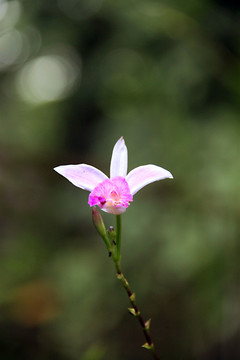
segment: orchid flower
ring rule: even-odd
[[[80,188],[90,192],[88,200],[88,204],[92,207],[92,215],[93,223],[97,231],[105,243],[109,255],[114,263],[118,278],[125,289],[132,307],[128,309],[131,315],[135,316],[138,320],[143,331],[146,341],[143,347],[151,351],[152,355],[155,360],[159,360],[150,333],[150,320],[144,321],[143,317],[136,303],[135,293],[133,293],[127,280],[123,274],[120,267],[121,255],[121,214],[125,212],[128,207],[133,200],[133,196],[141,189],[145,186],[156,181],[167,178],[173,178],[172,174],[168,171],[158,166],[152,164],[140,166],[134,169],[127,174],[128,158],[128,151],[122,136],[116,143],[113,149],[110,166],[110,179],[103,172],[92,166],[84,164],[74,165],[64,165],[53,168],[58,173],[68,179],[71,183]],[[116,228],[111,227],[107,230],[100,214],[95,207],[95,205],[99,206],[101,210],[116,215]]]
[[[123,214],[133,200],[133,196],[141,189],[145,186],[153,182],[167,178],[173,178],[172,174],[163,168],[152,164],[140,166],[132,170],[127,175],[128,157],[128,152],[123,137],[121,137],[114,146],[111,159],[110,170],[110,179],[102,172],[96,168],[86,164],[70,165],[66,165],[55,167],[54,170],[69,180],[73,184],[78,187],[85,190],[90,191],[88,203],[91,207],[97,205],[104,211],[116,215]]]

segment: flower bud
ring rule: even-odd
[[[150,319],[148,320],[147,320],[144,324],[147,331],[149,331],[150,327],[151,319]]]
[[[131,302],[135,302],[136,298],[135,293],[132,293],[130,297],[129,297]]]
[[[154,347],[152,342],[150,345],[147,341],[146,343],[142,345],[142,347],[148,350],[153,350]]]
[[[100,214],[97,210],[96,207],[93,207],[92,210],[92,217],[93,223],[96,229],[100,236],[105,238],[106,236],[106,229],[102,218]]]
[[[129,313],[134,316],[137,316],[136,310],[133,308],[128,308]]]

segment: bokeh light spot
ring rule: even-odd
[[[0,0],[0,28],[6,28],[13,27],[16,25],[20,18],[22,10],[21,4],[17,1],[14,0],[12,1],[7,2],[3,0]]]
[[[8,66],[13,64],[18,58],[20,54],[21,53],[23,40],[21,34],[16,30],[10,30],[0,36],[0,69],[3,68],[8,67]]]
[[[80,76],[80,61],[77,63],[64,55],[53,54],[55,55],[47,55],[41,56],[27,63],[20,72],[17,77],[16,83],[17,91],[25,102],[38,104],[59,100],[64,98],[70,94],[79,80]]]

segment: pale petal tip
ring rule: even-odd
[[[59,168],[62,166],[56,166],[58,167],[54,167],[53,170],[59,173]]]
[[[61,175],[65,176],[66,167],[68,166],[65,165],[62,165],[55,167],[52,169]]]
[[[115,145],[117,145],[117,144],[121,146],[122,147],[126,146],[125,145],[125,141],[123,136],[121,136],[118,140]]]
[[[164,178],[162,179],[166,178],[164,179],[168,178],[169,179],[173,179],[174,178],[172,174],[170,174],[172,173],[167,170],[165,170]]]
[[[125,144],[124,137],[122,135],[119,140],[120,141],[124,142],[122,143]]]

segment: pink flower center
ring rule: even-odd
[[[110,213],[116,214],[120,214],[124,212],[129,205],[130,202],[133,201],[133,197],[130,192],[129,186],[125,178],[121,177],[116,177],[112,179],[107,179],[102,182],[96,186],[90,194],[88,202],[91,207],[97,205],[103,210]]]

